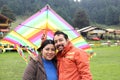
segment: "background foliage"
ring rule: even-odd
[[[74,25],[74,27],[82,28],[82,26],[86,27],[84,26],[87,26],[82,23],[83,25],[81,26],[75,26],[77,25],[73,23],[76,23],[75,16],[73,16],[78,14],[79,13],[75,13],[80,11],[80,9],[82,9],[81,13],[83,13],[88,14],[84,17],[88,20],[89,20],[87,24],[92,23],[103,24],[111,26],[112,25],[119,25],[120,23],[120,0],[81,0],[81,2],[74,2],[74,0],[0,0],[0,9],[1,7],[0,12],[2,8],[5,5],[9,7],[13,12],[17,16],[26,16],[24,15],[30,16],[35,13],[47,4],[48,4],[61,16],[68,22],[72,25]],[[86,22],[86,20],[84,21],[83,19],[83,22]],[[76,19],[79,20],[81,19]]]

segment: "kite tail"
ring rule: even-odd
[[[26,63],[27,65],[28,63],[28,61],[25,55],[24,54],[22,49],[17,45],[16,48],[19,55],[23,58]]]
[[[38,52],[34,49],[31,48],[31,49],[26,48],[26,50],[29,54],[31,58],[32,56],[33,60],[34,58],[35,60],[38,55]]]

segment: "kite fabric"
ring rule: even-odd
[[[65,32],[69,37],[69,38],[75,46],[80,48],[87,52],[88,54],[92,55],[94,53],[90,46],[76,30],[60,16],[48,5],[47,5],[41,9],[41,10],[36,13],[20,24],[3,39],[3,40],[16,45],[16,44],[24,46],[28,46],[35,49],[36,51],[40,46],[42,41],[41,37],[42,39],[44,32],[46,37],[43,38],[47,39],[45,38],[49,39],[53,39],[54,33],[55,31],[59,30]]]

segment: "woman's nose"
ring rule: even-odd
[[[49,50],[49,53],[53,53],[53,51],[51,50]]]

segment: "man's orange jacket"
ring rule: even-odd
[[[92,77],[90,71],[89,63],[89,59],[87,53],[82,50],[78,48],[75,48],[71,43],[70,41],[68,44],[60,54],[60,52],[57,54],[57,58],[58,62],[57,61],[58,73],[58,77],[59,79],[57,80],[92,80]]]

